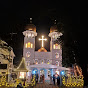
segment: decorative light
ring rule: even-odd
[[[61,75],[65,75],[65,72],[63,71],[61,71]]]
[[[39,42],[41,40],[42,42],[42,47],[44,47],[44,41],[48,40],[43,38],[45,37],[43,36],[42,35],[42,39],[39,38]]]

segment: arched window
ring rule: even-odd
[[[38,64],[38,60],[36,58],[35,60],[35,64]]]
[[[43,64],[44,62],[42,59],[41,63]]]
[[[30,52],[27,52],[26,55],[26,57],[30,57]]]
[[[60,45],[58,44],[54,44],[53,47],[53,49],[60,49]]]
[[[55,58],[59,58],[59,53],[55,53]]]
[[[33,44],[29,42],[25,44],[25,47],[28,48],[33,48]]]
[[[50,61],[48,59],[47,64],[50,64]]]
[[[56,66],[59,66],[59,61],[56,61],[55,65],[56,63]]]
[[[27,61],[27,66],[31,65],[30,64],[30,61]]]

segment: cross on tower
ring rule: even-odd
[[[44,47],[44,41],[48,40],[43,38],[45,37],[43,35],[41,40],[40,38],[38,39],[42,41],[42,47]]]

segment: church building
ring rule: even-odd
[[[62,70],[66,68],[62,67],[62,48],[60,44],[54,43],[54,42],[57,38],[57,37],[61,38],[59,37],[63,35],[60,31],[59,33],[58,30],[56,23],[54,26],[51,26],[49,35],[46,36],[49,36],[51,38],[50,45],[50,51],[47,51],[44,47],[44,42],[48,40],[42,35],[40,39],[39,37],[39,42],[41,41],[42,43],[41,48],[37,51],[35,51],[35,37],[37,36],[36,27],[33,23],[32,25],[32,17],[30,20],[30,24],[29,24],[25,27],[25,31],[23,32],[24,38],[24,43],[23,52],[23,56],[25,59],[26,66],[29,71],[28,73],[27,73],[29,77],[30,73],[30,69],[31,70],[31,74],[37,74],[35,73],[39,74],[39,76],[43,74],[45,75],[45,78],[48,78],[48,75],[52,75],[55,74],[56,71],[59,75],[60,74],[60,70]]]

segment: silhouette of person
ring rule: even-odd
[[[55,75],[53,75],[53,82],[55,86]]]

